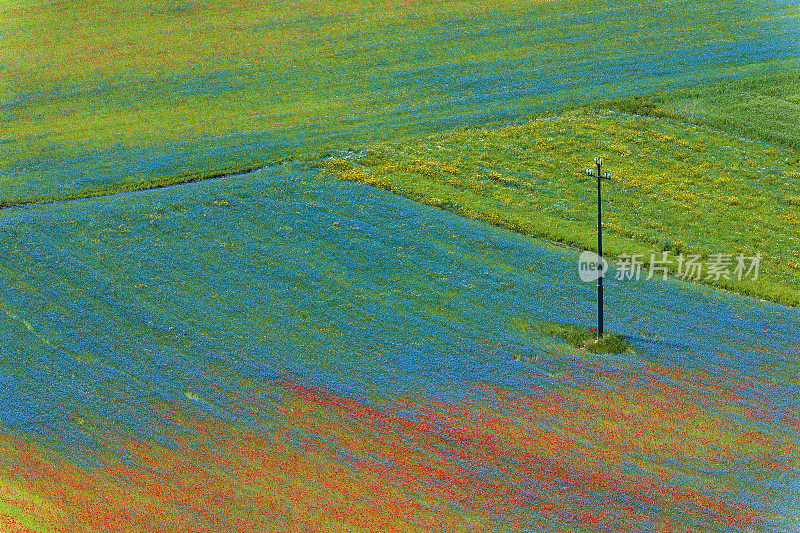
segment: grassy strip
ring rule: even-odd
[[[641,254],[646,270],[651,258],[659,259],[662,253],[699,255],[706,259],[713,254],[763,255],[759,279],[700,279],[710,285],[790,305],[800,305],[800,235],[796,207],[800,202],[800,168],[790,160],[794,152],[663,119],[614,113],[576,110],[562,115],[498,128],[457,130],[408,143],[388,143],[320,161],[316,165],[340,178],[375,185],[424,203],[525,234],[545,238],[584,249],[596,248],[596,199],[594,181],[586,178],[584,169],[595,155],[606,157],[610,169],[615,172],[614,181],[604,188],[605,255]]]
[[[597,333],[596,329],[568,324],[563,324],[547,321],[543,321],[536,324],[536,328],[545,335],[554,336],[564,340],[576,346],[586,348],[587,351],[594,353],[624,353],[632,350],[632,345],[621,335],[617,333],[605,333],[601,339],[597,339]]]
[[[100,187],[95,187],[87,189],[80,189],[57,195],[43,195],[5,199],[0,202],[0,209],[7,209],[13,207],[27,205],[37,205],[89,198],[107,196],[124,193],[157,189],[181,184],[245,174],[258,170],[270,165],[278,165],[291,161],[289,159],[270,163],[242,167],[236,166],[208,172],[187,172],[175,174],[166,174],[155,177],[148,177],[134,181],[126,182]]]

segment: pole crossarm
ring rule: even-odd
[[[595,162],[597,166],[596,170],[592,168],[587,169],[587,175],[601,179],[610,180],[612,175],[610,172],[602,172],[602,166],[604,161],[603,158],[595,157]]]

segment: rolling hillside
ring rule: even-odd
[[[533,326],[539,319],[592,323],[595,289],[577,280],[574,252],[397,197],[365,185],[326,179],[307,171],[288,168],[143,193],[0,212],[2,285],[0,289],[2,360],[2,514],[37,531],[281,531],[285,530],[486,531],[642,530],[697,531],[780,531],[794,527],[792,489],[797,482],[799,311],[703,287],[667,281],[609,282],[608,327],[629,336],[637,353],[597,357],[541,335]]]
[[[0,0],[0,531],[78,533],[398,531],[782,533],[800,529],[800,231],[800,25],[797,1],[688,2],[398,1],[279,2]],[[596,287],[577,278],[578,252],[594,247],[594,188],[584,169],[600,155],[615,176],[605,189],[608,253],[763,254],[759,280],[607,279],[606,325],[634,346],[623,354],[593,354],[541,332],[540,322],[594,326]]]
[[[0,52],[0,79],[3,131],[0,149],[0,203],[21,203],[134,189],[241,170],[290,158],[314,158],[329,150],[431,134],[458,126],[519,119],[523,116],[596,100],[797,70],[797,9],[790,1],[743,2],[734,7],[714,2],[654,2],[634,5],[618,2],[405,2],[256,3],[173,2],[6,2],[0,14],[0,26],[6,46]]]

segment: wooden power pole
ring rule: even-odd
[[[601,180],[610,180],[611,176],[611,172],[603,172],[602,168],[603,162],[603,158],[595,157],[596,169],[591,168],[587,169],[587,175],[597,178],[597,219],[598,241],[598,266],[599,274],[597,279],[598,287],[598,320],[597,331],[598,339],[601,339],[603,335],[603,278],[604,274],[603,269],[602,234],[602,212],[601,207],[602,203],[601,186]]]

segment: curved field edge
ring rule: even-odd
[[[0,240],[0,336],[1,424],[7,434],[0,478],[26,483],[27,491],[51,498],[51,505],[30,502],[66,530],[123,530],[133,522],[150,532],[192,522],[214,530],[270,530],[327,517],[339,502],[361,502],[365,521],[354,528],[389,530],[400,522],[425,529],[426,516],[442,528],[551,531],[624,529],[772,531],[789,522],[798,460],[798,310],[706,288],[659,281],[609,282],[608,325],[636,343],[636,355],[595,356],[551,340],[535,330],[537,320],[592,322],[595,291],[576,279],[575,252],[419,204],[367,185],[318,177],[314,172],[273,170],[124,196],[2,211],[0,221],[8,237]],[[73,508],[88,501],[86,515],[63,517],[58,510]],[[289,493],[299,504],[285,511],[279,498]],[[423,506],[399,505],[403,495]],[[31,451],[30,440],[53,451]],[[270,525],[266,509],[283,521]],[[363,474],[377,483],[365,487]]]
[[[699,280],[723,288],[793,306],[800,305],[800,231],[797,207],[800,203],[800,166],[794,151],[667,119],[589,109],[500,127],[457,130],[411,141],[380,144],[321,160],[316,166],[343,179],[364,182],[431,205],[519,232],[590,250],[596,250],[596,184],[584,172],[595,156],[603,157],[614,178],[604,186],[604,252],[612,258],[640,253],[646,275],[651,258],[660,259],[665,251],[674,262],[678,254],[697,254],[707,260],[711,254],[761,256],[759,276],[736,278],[731,264],[729,278],[707,279],[704,272]]]
[[[525,115],[584,102],[784,70],[797,61],[796,12],[785,1],[745,2],[733,10],[710,1],[699,5],[681,0],[656,6],[619,3],[508,2],[388,3],[377,7],[363,2],[277,5],[266,11],[260,3],[103,2],[88,4],[70,2],[38,3],[0,13],[8,46],[3,48],[3,133],[0,145],[0,202],[17,203],[64,198],[142,186],[258,166],[288,158],[316,157],[328,150],[422,135],[463,125],[516,120]],[[588,71],[615,81],[599,84],[584,74]],[[53,28],[45,37],[38,27]]]

